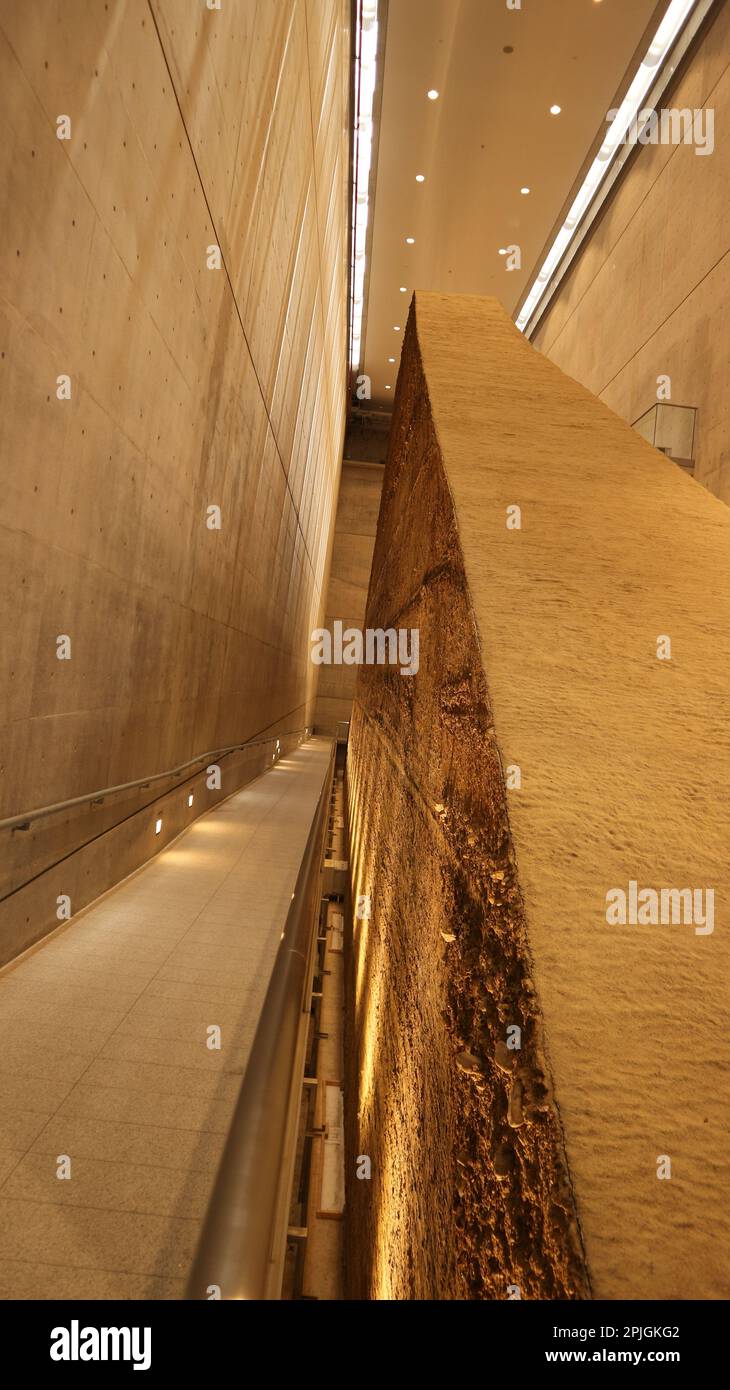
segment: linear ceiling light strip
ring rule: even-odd
[[[373,103],[376,84],[376,60],[378,35],[377,0],[362,0],[356,45],[356,72],[355,76],[356,110],[352,218],[352,289],[350,339],[350,367],[354,370],[359,366],[361,355],[361,338],[364,303],[369,192],[373,141]]]
[[[525,332],[550,285],[552,277],[611,170],[615,170],[616,156],[643,107],[643,103],[688,19],[701,0],[672,0],[618,110],[608,129],[606,137],[590,167],[573,203],[523,304],[516,319],[516,327]],[[711,7],[705,2],[702,7],[705,12]]]
[[[351,211],[350,236],[350,274],[348,316],[348,361],[352,367],[353,331],[354,325],[354,273],[356,206],[356,196],[358,169],[358,141],[357,136],[359,120],[360,98],[360,68],[361,34],[362,0],[356,0],[355,11],[355,33],[354,80],[353,84],[354,98],[354,123],[352,145]]]

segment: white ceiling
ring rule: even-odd
[[[506,0],[389,0],[364,356],[360,370],[371,376],[373,403],[392,404],[403,333],[413,289],[495,294],[512,314],[588,152],[650,22],[658,11],[657,0],[522,0],[521,10],[508,9]],[[508,271],[498,248],[517,243],[522,249],[522,270]],[[562,107],[560,116],[549,115],[553,102]],[[438,101],[426,98],[430,88],[439,90]]]

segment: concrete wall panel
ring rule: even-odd
[[[344,627],[364,628],[369,582],[384,470],[379,465],[344,461],[339,491],[324,619],[324,625],[332,634],[334,621],[344,622]],[[350,719],[358,669],[353,666],[332,664],[319,666],[316,713],[317,728],[323,732],[336,733],[338,723]]]
[[[729,287],[728,230],[730,223],[730,146],[725,135],[730,117],[730,11],[726,5],[718,13],[676,88],[662,104],[671,108],[713,111],[714,151],[698,155],[690,144],[641,146],[574,268],[538,328],[534,341],[540,350],[632,424],[656,402],[658,375],[671,376],[673,402],[698,408],[695,477],[724,501],[730,501],[730,353],[725,315]]]
[[[345,398],[349,7],[343,0],[238,0],[217,10],[173,0],[41,0],[32,6],[0,5],[3,207],[0,440],[3,457],[0,529],[3,563],[2,616],[6,655],[0,679],[0,814],[6,815],[165,769],[210,747],[312,722],[316,673],[308,660],[309,633],[322,609],[326,558],[341,455]],[[43,862],[69,840],[63,826],[47,824]],[[57,661],[55,640],[63,632],[72,636],[72,660]],[[71,378],[71,400],[58,400],[55,380],[64,372]],[[222,508],[222,530],[205,526],[210,504]],[[71,117],[71,139],[56,139],[57,116]],[[223,268],[207,268],[207,247],[221,246]],[[5,847],[11,881],[20,873],[17,851]]]

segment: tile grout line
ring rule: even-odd
[[[34,1150],[53,1120],[59,1120],[61,1107],[69,1101],[78,1087],[82,1084],[85,1077],[96,1062],[102,1059],[104,1050],[115,1036],[131,1036],[127,1034],[119,1034],[119,1030],[126,1023],[142,997],[154,982],[165,983],[159,977],[181,945],[189,936],[199,922],[202,915],[221,890],[235,875],[245,854],[250,850],[260,831],[270,829],[271,817],[286,797],[289,789],[285,786],[276,797],[269,797],[266,809],[243,846],[240,846],[228,870],[218,882],[189,925],[172,947],[142,990],[138,994],[126,1012],[101,1044],[101,1049],[90,1058],[88,1065],[65,1093],[56,1109],[47,1118],[39,1131],[0,1184],[0,1193],[9,1201],[31,1200],[36,1205],[47,1205],[57,1207],[66,1207],[66,1203],[40,1202],[36,1199],[13,1198],[6,1195],[5,1189],[10,1180]],[[225,1131],[200,1129],[199,1125],[193,1129],[182,1129],[178,1126],[165,1126],[141,1125],[137,1122],[119,1120],[115,1122],[132,1130],[159,1128],[171,1132],[178,1132],[202,1135],[209,1134],[219,1136],[214,1142],[221,1143],[220,1137]],[[100,1090],[137,1095],[144,1094],[162,1097],[170,1096],[174,1101],[186,1092],[158,1092],[146,1090],[130,1092],[128,1087],[99,1087]],[[210,1170],[203,1168],[174,1169],[167,1165],[137,1165],[147,1167],[152,1172],[181,1172],[188,1171],[210,1176]],[[315,783],[314,792],[316,805],[317,786],[321,787],[321,779],[316,777],[316,762],[311,769],[312,775],[306,777],[304,790],[308,798],[311,782]],[[200,1217],[174,1217],[166,1213],[159,1219],[198,1222]],[[228,1104],[224,1098],[217,1096],[212,1098],[203,1095],[200,1099],[204,1102],[210,1100],[211,1104]],[[95,1210],[95,1208],[80,1204],[73,1204],[78,1211]],[[188,1068],[200,1075],[207,1075],[207,1068]],[[233,1076],[237,1074],[234,1070],[224,1069],[223,1076]],[[110,1160],[94,1159],[89,1161],[105,1164]],[[149,1065],[164,1067],[166,1063],[154,1062]],[[155,1213],[126,1213],[131,1214],[147,1215],[154,1217]],[[292,817],[292,823],[300,823],[300,817]],[[219,1082],[222,1073],[213,1073]],[[290,876],[295,869],[293,864],[287,875]],[[133,1061],[134,1059],[123,1059],[109,1059],[107,1060]],[[101,1208],[101,1210],[118,1210],[115,1208]],[[165,1278],[166,1276],[156,1274],[156,1278]],[[84,1116],[78,1117],[68,1116],[68,1118],[79,1118],[83,1120]],[[245,795],[246,788],[241,790],[241,795]],[[164,1009],[164,996],[159,996],[163,1002]],[[172,1069],[174,1064],[166,1064]],[[186,1071],[184,1066],[178,1070]],[[310,774],[310,767],[306,771]]]

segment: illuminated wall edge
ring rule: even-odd
[[[679,66],[717,0],[672,0],[595,157],[574,198],[567,216],[555,237],[537,275],[518,305],[514,315],[516,326],[530,339],[590,232],[606,199],[623,173],[636,147],[636,141],[623,143],[640,111],[652,109],[673,81]]]

